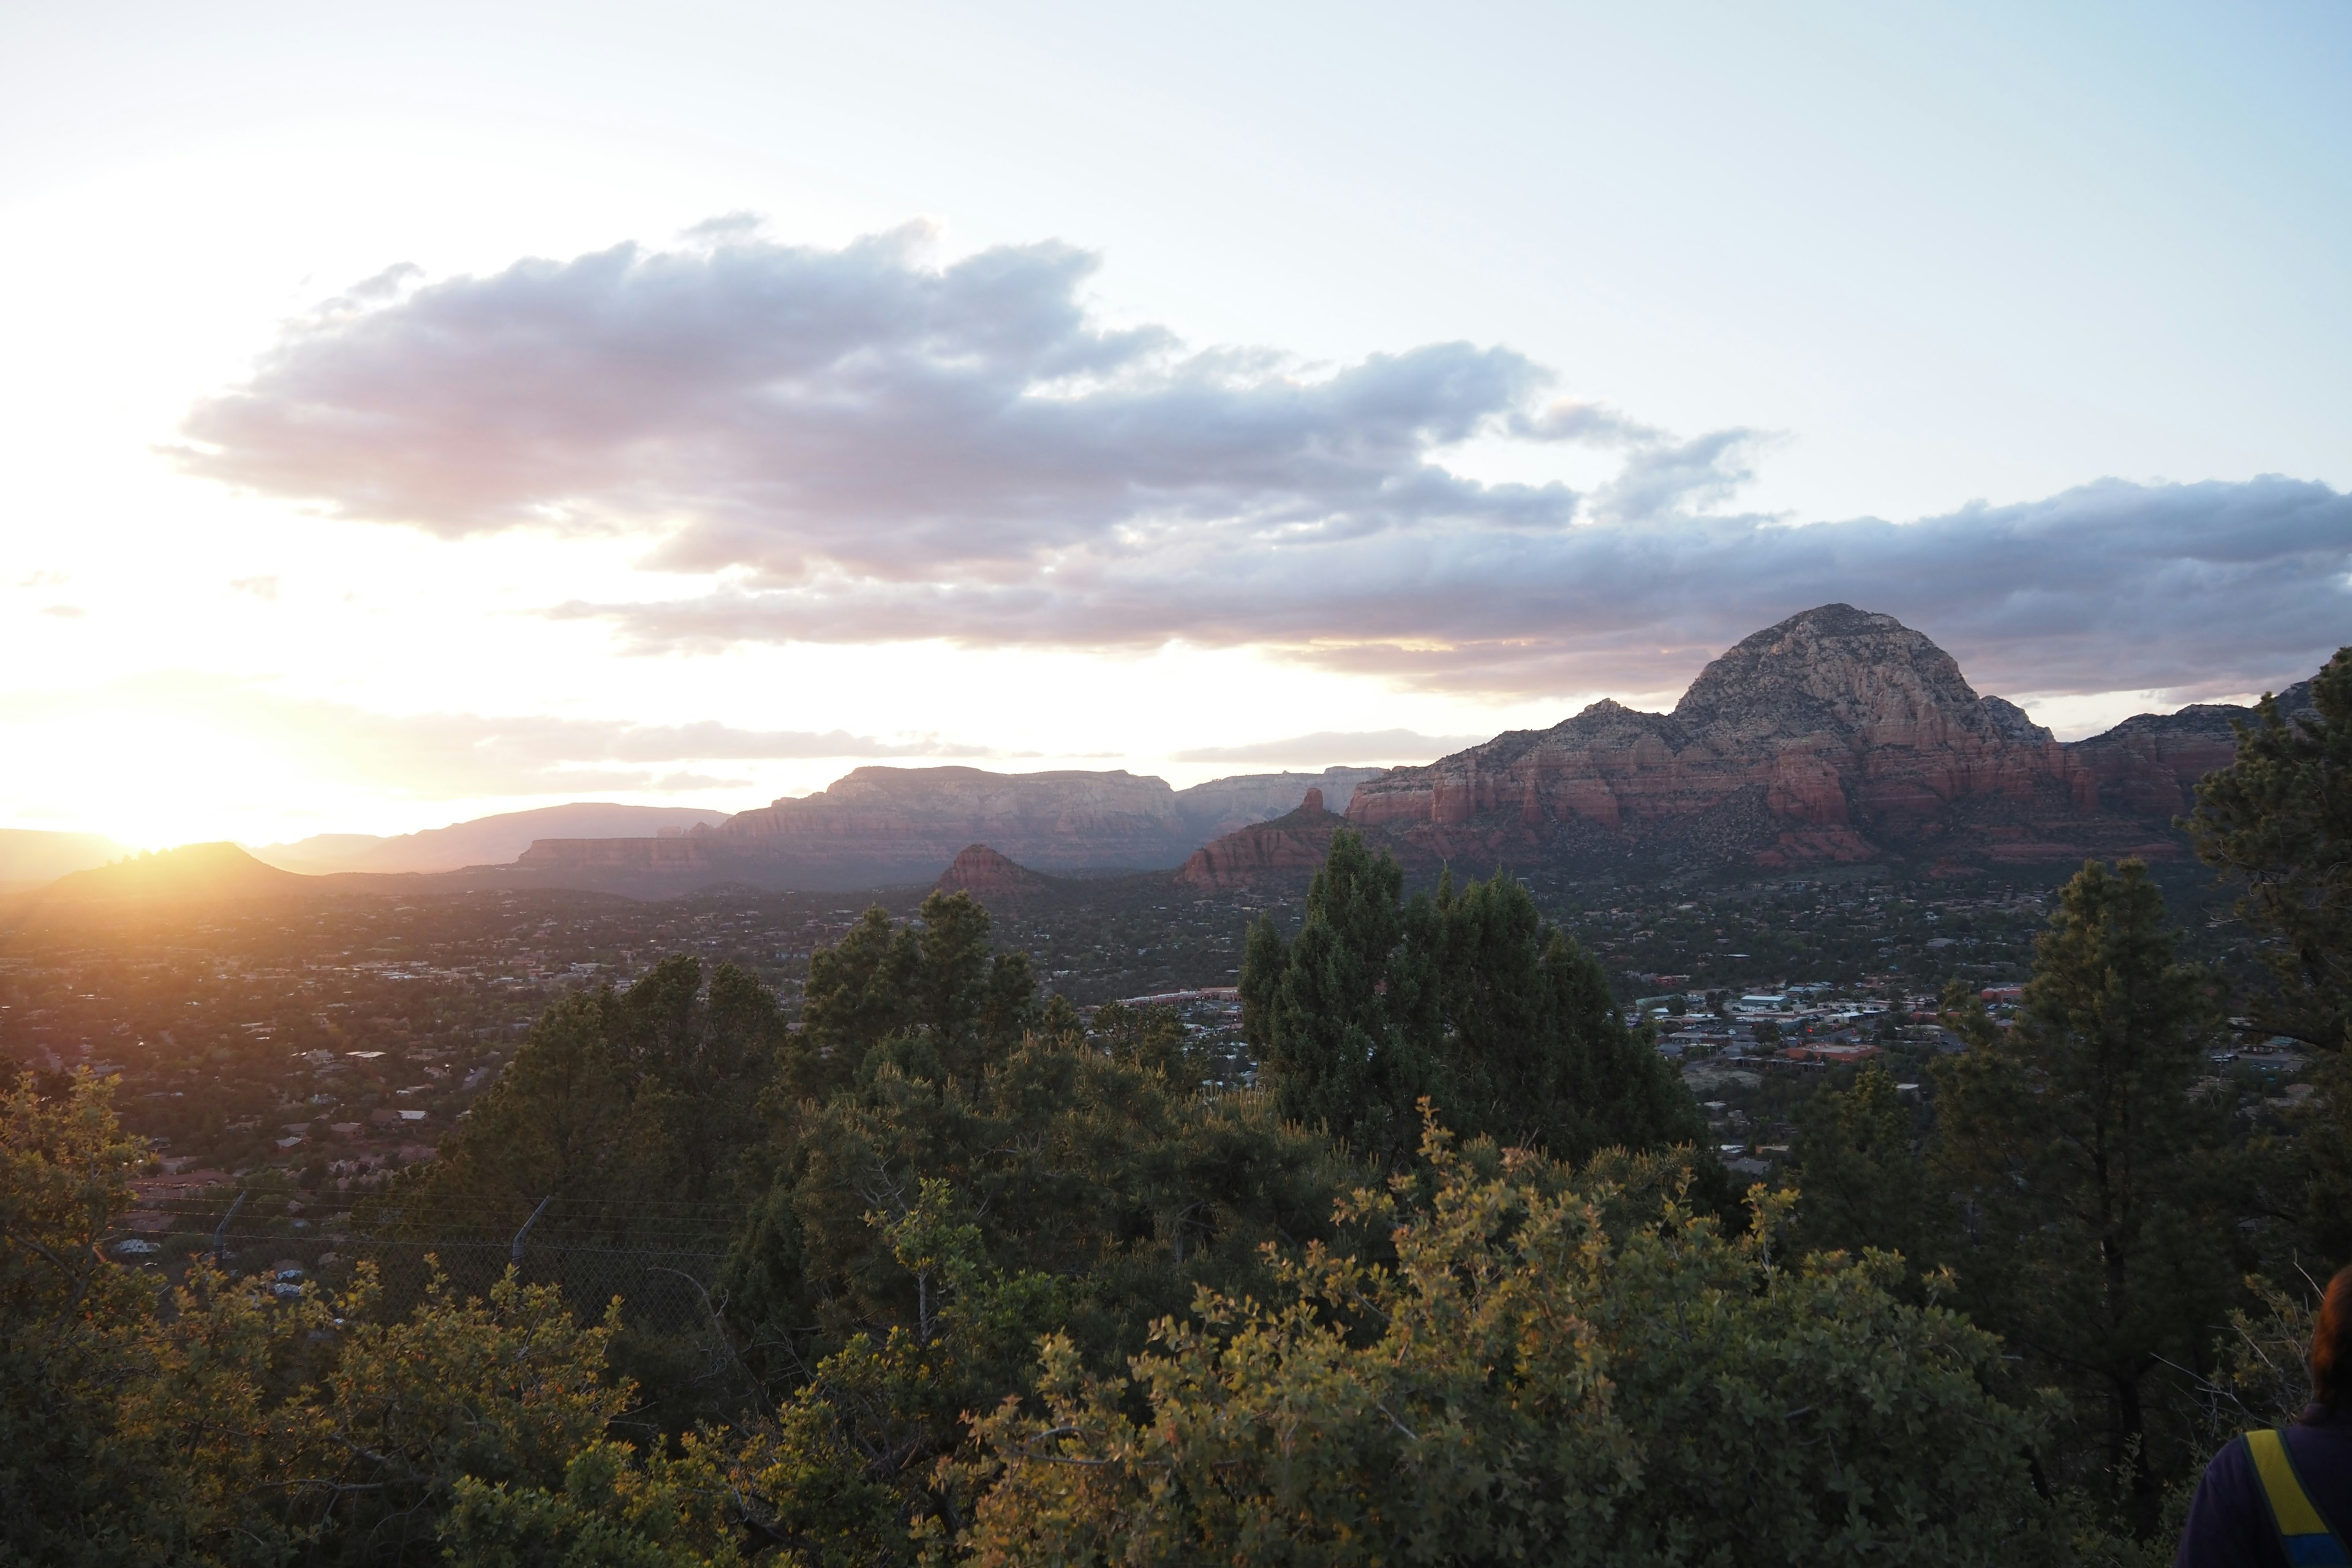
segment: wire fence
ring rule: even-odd
[[[258,1278],[266,1288],[290,1298],[310,1283],[338,1293],[356,1279],[362,1264],[373,1265],[382,1290],[380,1311],[395,1318],[412,1310],[435,1284],[454,1298],[486,1297],[511,1268],[525,1285],[555,1285],[575,1316],[593,1321],[618,1297],[625,1328],[641,1336],[690,1339],[719,1334],[711,1292],[735,1227],[735,1214],[720,1205],[548,1199],[528,1212],[496,1204],[438,1206],[424,1215],[381,1208],[313,1216],[279,1196],[256,1202],[244,1193],[143,1199],[99,1245],[114,1262],[178,1279],[201,1257],[236,1278]]]

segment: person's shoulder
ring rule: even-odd
[[[2284,1555],[2275,1547],[2251,1457],[2242,1439],[2232,1438],[2212,1456],[2193,1495],[2189,1513],[2175,1562],[2175,1568],[2256,1568]]]

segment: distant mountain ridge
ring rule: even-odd
[[[403,836],[320,835],[291,843],[247,847],[257,858],[284,869],[311,875],[350,871],[389,873],[448,871],[468,867],[510,863],[541,837],[601,838],[650,837],[724,821],[728,814],[709,809],[584,802],[494,815]]]
[[[102,835],[25,829],[0,829],[0,890],[28,889],[44,885],[70,873],[104,865],[132,853],[128,847]]]
[[[1310,789],[1346,797],[1385,770],[1360,767],[1234,776],[1176,791],[1163,779],[1116,770],[1001,773],[966,766],[912,768],[874,765],[856,768],[822,792],[778,801],[670,839],[541,839],[521,855],[515,868],[542,883],[646,893],[732,880],[756,886],[843,889],[930,880],[969,846],[982,845],[1034,872],[1171,869],[1198,847],[1238,826],[1290,812]]]
[[[28,901],[57,903],[233,899],[281,896],[316,884],[317,879],[268,866],[231,842],[196,844],[129,857],[101,867],[72,872],[29,897]]]
[[[835,891],[928,883],[1003,894],[1059,887],[1072,872],[1170,872],[1201,890],[1305,879],[1340,825],[1356,826],[1412,866],[1635,870],[1778,869],[1874,861],[1957,871],[2134,855],[2164,859],[2188,853],[2172,819],[2191,807],[2196,782],[2234,756],[2232,722],[2252,720],[2252,709],[2208,703],[2129,719],[2101,734],[2063,744],[2010,700],[1976,692],[1948,653],[1891,616],[1829,604],[1745,637],[1706,666],[1669,713],[1602,700],[1546,730],[1511,731],[1423,766],[1236,775],[1176,791],[1164,779],[1110,770],[1000,773],[970,767],[859,767],[818,793],[737,814],[587,802],[497,816],[394,839],[328,835],[247,855],[232,845],[200,846],[77,874],[54,889],[70,900],[188,895],[210,884],[230,896],[307,887],[340,894],[435,886],[570,889],[656,898],[721,886]],[[2287,714],[2310,711],[2308,680],[2279,694]],[[101,840],[49,849],[92,858],[121,847]]]

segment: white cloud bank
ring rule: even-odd
[[[2352,497],[2295,479],[2150,486],[2105,479],[2043,500],[1898,523],[1715,515],[1749,472],[1760,438],[1742,428],[1681,440],[1591,405],[1556,400],[1554,374],[1507,349],[1441,342],[1321,370],[1263,349],[1188,349],[1163,328],[1107,326],[1081,297],[1096,258],[1058,243],[994,249],[935,267],[915,228],[829,250],[780,246],[724,224],[669,250],[631,247],[428,284],[398,268],[290,325],[248,381],[194,407],[178,458],[187,471],[352,519],[412,526],[450,537],[515,529],[644,535],[649,568],[707,577],[694,595],[559,605],[553,614],[606,619],[641,648],[710,648],[742,641],[859,642],[933,638],[1001,647],[1255,646],[1409,686],[1510,696],[1671,688],[1734,638],[1810,605],[1839,599],[1895,615],[1943,642],[1983,689],[2020,695],[2163,689],[2185,697],[2274,687],[2305,675],[2352,630]],[[1617,476],[1599,487],[1479,483],[1446,467],[1448,449],[1470,440],[1581,445],[1622,454]]]

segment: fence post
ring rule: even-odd
[[[525,1238],[532,1226],[551,1201],[551,1194],[543,1198],[513,1237],[510,1247],[510,1262],[518,1267],[521,1263]]]
[[[216,1228],[212,1240],[211,1253],[215,1262],[221,1257],[226,1229],[246,1199],[247,1193],[241,1190]]]

